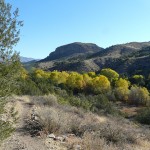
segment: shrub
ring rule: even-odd
[[[149,105],[150,101],[150,98],[148,90],[144,87],[140,87],[134,86],[132,87],[131,87],[129,95],[129,103],[137,105]]]
[[[120,113],[115,107],[114,103],[113,103],[110,101],[108,99],[106,95],[101,94],[96,96],[91,96],[90,99],[92,100],[93,106],[93,111],[97,113],[102,113],[114,115],[118,115]]]
[[[41,95],[42,94],[38,87],[37,86],[35,82],[29,79],[24,79],[26,80],[23,79],[21,79],[18,81],[20,85],[18,91],[17,89],[17,93],[15,94],[24,95]]]
[[[149,108],[145,108],[139,111],[137,115],[136,120],[141,123],[150,125],[150,106]]]
[[[6,138],[10,136],[10,135],[14,130],[14,129],[10,123],[9,122],[5,122],[0,120],[0,142]]]
[[[33,96],[32,99],[32,103],[36,104],[34,105],[45,106],[56,106],[57,104],[57,97],[51,94],[43,96]]]

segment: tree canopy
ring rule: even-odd
[[[19,26],[20,28],[23,24],[22,21],[18,21],[18,10],[17,8],[14,12],[12,9],[12,5],[8,3],[7,4],[4,0],[0,0],[0,98],[2,98],[10,94],[15,88],[11,86],[15,86],[16,85],[15,78],[19,75],[18,73],[19,69],[21,66],[19,62],[19,54],[14,51],[13,48],[18,42],[19,40],[19,35],[20,31]]]

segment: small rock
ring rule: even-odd
[[[64,140],[62,141],[67,141],[68,137],[65,135],[62,136]]]
[[[75,137],[75,134],[68,134],[68,137]]]
[[[61,142],[64,141],[64,138],[60,136],[56,137],[55,136],[54,140],[61,141]]]
[[[55,135],[54,134],[50,134],[46,137],[55,139]]]
[[[75,145],[74,148],[74,150],[81,150],[81,146],[79,145]]]

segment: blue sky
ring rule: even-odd
[[[21,56],[37,58],[44,58],[49,55],[50,52],[54,51],[56,47],[66,44],[74,42],[79,42],[94,43],[104,48],[112,45],[136,41],[140,42],[145,41],[150,41],[150,0],[5,0],[14,6],[14,8],[18,7],[20,11],[20,20],[24,20],[24,25],[21,30],[20,41],[15,48],[18,52],[19,50]]]

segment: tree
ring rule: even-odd
[[[129,98],[129,102],[132,104],[141,105],[150,105],[150,100],[149,91],[144,87],[142,87],[132,86],[130,90]]]
[[[124,79],[121,78],[115,82],[115,93],[118,99],[121,100],[127,101],[128,99],[129,89],[129,85],[130,85],[129,81],[128,81]]]
[[[107,69],[102,69],[100,73],[102,75],[106,76],[109,80],[111,83],[113,79],[117,79],[119,76],[119,74],[115,71],[109,68],[105,68]]]
[[[99,94],[100,93],[104,93],[108,91],[109,91],[109,90],[111,86],[110,87],[110,83],[108,79],[108,78],[103,75],[100,75],[100,76],[93,78],[92,81],[91,87],[94,92],[94,93]]]
[[[20,31],[19,27],[23,25],[22,22],[17,20],[18,14],[18,9],[16,9],[13,13],[12,11],[12,7],[8,2],[7,4],[4,0],[0,0],[0,99],[3,98],[4,98],[14,91],[14,86],[18,86],[16,84],[16,80],[15,80],[19,74],[18,71],[21,66],[19,62],[19,54],[13,51],[13,47],[18,43],[19,39],[19,35]]]
[[[70,89],[79,91],[84,89],[85,85],[84,78],[83,80],[83,75],[80,74],[76,72],[71,72],[68,77],[66,81],[66,84]]]
[[[137,84],[139,86],[144,86],[145,84],[145,80],[143,75],[135,75],[131,78],[131,82],[134,84]]]

